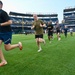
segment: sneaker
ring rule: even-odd
[[[19,49],[22,50],[23,49],[22,44],[21,42],[17,43],[19,44]]]
[[[1,67],[7,64],[7,62],[1,62],[0,64],[0,68]]]
[[[39,49],[38,52],[39,52],[43,49]]]
[[[57,39],[60,41],[61,39],[62,38]]]

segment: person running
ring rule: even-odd
[[[4,43],[5,50],[7,50],[8,51],[18,47],[21,51],[22,49],[22,43],[20,42],[18,42],[18,44],[11,45],[12,34],[11,30],[11,26],[9,26],[13,23],[12,22],[9,17],[6,11],[2,10],[3,4],[1,0],[0,3],[0,59],[1,61],[0,66],[3,66],[7,64],[7,62],[4,56],[2,49],[2,46],[1,48],[3,41]]]
[[[52,21],[51,21],[49,22],[48,23],[47,29],[48,31],[48,38],[51,44],[51,39],[53,39],[53,28]]]
[[[68,30],[67,26],[65,26],[64,30],[64,34],[66,38],[67,36],[67,32]]]
[[[37,15],[35,14],[33,14],[34,21],[31,28],[32,29],[36,30],[35,31],[35,37],[38,48],[38,52],[40,52],[42,49],[40,44],[42,41],[45,45],[45,40],[43,38],[43,27],[47,26],[42,22],[44,21],[40,20],[39,20]]]
[[[70,35],[73,36],[73,28],[71,26],[69,30],[70,30]]]
[[[60,34],[60,26],[58,20],[56,23],[56,28],[57,38],[60,42],[61,39]]]

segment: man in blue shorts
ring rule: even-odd
[[[12,33],[10,24],[11,26],[12,22],[9,17],[7,13],[7,11],[6,13],[3,9],[2,11],[3,4],[1,0],[0,2],[0,59],[1,61],[0,66],[3,66],[7,64],[7,62],[4,57],[1,46],[2,46],[3,41],[4,43],[5,50],[7,50],[8,51],[18,47],[21,51],[22,49],[22,43],[20,42],[17,44],[11,45]]]

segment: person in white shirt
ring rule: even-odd
[[[73,28],[71,26],[70,31],[70,35],[73,36]]]

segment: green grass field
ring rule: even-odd
[[[8,62],[8,64],[2,67],[0,67],[0,75],[75,75],[75,34],[71,37],[68,33],[68,37],[66,39],[62,33],[61,37],[62,39],[61,41],[57,41],[56,35],[54,35],[54,39],[51,44],[49,42],[47,38],[47,36],[45,33],[44,38],[46,40],[46,44],[45,47],[42,43],[41,45],[43,49],[42,51],[38,53],[38,51],[37,53],[38,48],[35,41],[34,36],[34,34],[30,35],[31,34],[27,35],[22,34],[18,35],[13,35],[12,42],[14,44],[20,41],[23,43],[23,50],[21,51],[17,48],[11,51],[5,51],[3,46],[3,51],[6,59]]]

